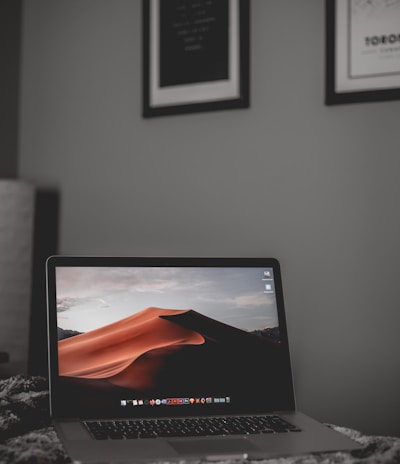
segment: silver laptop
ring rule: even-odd
[[[51,415],[59,437],[74,462],[133,462],[148,461],[252,459],[361,448],[358,444],[301,413],[296,410],[285,318],[280,268],[277,260],[268,258],[142,258],[53,256],[47,262],[49,354]]]

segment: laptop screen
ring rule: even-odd
[[[257,412],[293,408],[293,398],[279,268],[275,260],[155,258],[135,259],[51,257],[48,265],[50,356],[53,412],[63,415],[76,414],[93,417],[118,416],[158,416],[216,414],[227,412]]]

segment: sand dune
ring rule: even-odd
[[[259,368],[256,353],[262,353],[268,363],[263,366],[273,372],[277,349],[276,343],[210,318],[192,310],[173,310],[151,307],[119,321],[89,332],[59,341],[59,372],[61,376],[94,380],[105,380],[116,386],[139,390],[147,390],[156,389],[160,384],[174,387],[192,382],[193,386],[206,388],[210,379],[221,377],[232,382],[239,371],[243,376],[250,375]]]
[[[140,357],[153,350],[175,348],[184,345],[195,345],[204,343],[204,338],[194,330],[188,329],[160,317],[187,312],[183,310],[170,310],[158,308],[149,308],[119,321],[89,332],[59,341],[59,375],[92,379],[111,379],[124,371]]]

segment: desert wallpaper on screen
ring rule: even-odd
[[[271,278],[266,279],[262,269],[166,268],[66,268],[57,269],[57,310],[59,375],[69,385],[75,385],[87,393],[110,392],[145,396],[168,394],[183,395],[192,394],[203,395],[207,394],[234,395],[239,375],[257,384],[269,377],[271,389],[279,369],[280,343],[276,304]]]

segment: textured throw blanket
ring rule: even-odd
[[[0,463],[21,463],[40,464],[69,463],[70,461],[57,437],[50,421],[48,403],[49,399],[46,379],[39,377],[27,377],[19,375],[5,380],[0,380]],[[400,438],[373,436],[365,436],[355,430],[332,426],[335,429],[344,434],[353,438],[364,446],[362,450],[351,453],[331,453],[258,461],[254,461],[254,464],[362,464],[400,463]],[[228,464],[249,464],[249,461],[236,461]]]

